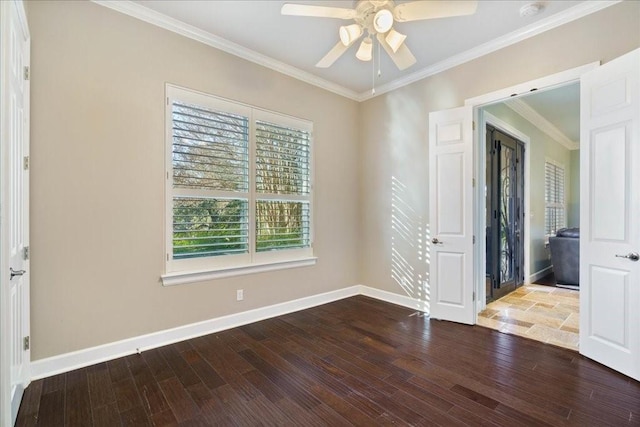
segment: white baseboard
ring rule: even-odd
[[[62,373],[158,347],[259,321],[328,303],[361,294],[361,286],[357,285],[334,291],[234,314],[131,338],[35,361],[31,363],[31,379],[34,380]]]
[[[360,294],[394,304],[421,311],[428,315],[428,310],[427,301],[421,300],[407,296],[385,291],[379,289],[361,285],[361,289]]]
[[[552,272],[552,266],[549,266],[531,275],[528,282],[530,284],[547,275]]]
[[[31,381],[70,371],[95,364],[181,341],[205,335],[290,313],[358,295],[364,295],[394,304],[425,312],[427,312],[426,302],[413,298],[361,285],[357,285],[346,288],[230,315],[178,327],[76,351],[38,360],[31,363]]]

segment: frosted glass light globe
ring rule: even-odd
[[[388,32],[391,28],[393,24],[393,15],[390,11],[386,9],[382,9],[376,13],[373,20],[373,24],[375,29],[378,33],[384,33]]]

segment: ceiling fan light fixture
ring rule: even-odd
[[[339,30],[339,34],[341,42],[344,46],[348,46],[351,44],[363,34],[363,29],[361,25],[356,24],[352,24],[347,26],[341,26]]]
[[[385,39],[387,43],[395,54],[397,51],[403,43],[407,36],[398,32],[392,28],[387,35]]]
[[[373,20],[373,24],[376,32],[380,33],[384,33],[388,32],[391,28],[394,20],[393,15],[391,11],[387,9],[380,9],[375,15]]]
[[[357,59],[364,61],[368,61],[372,60],[372,51],[373,49],[372,40],[369,36],[362,41],[356,54]]]
[[[357,41],[361,39],[366,29],[366,39],[360,43],[356,56],[361,60],[375,62],[373,51],[373,37],[378,40],[378,53],[383,48],[398,69],[402,71],[418,62],[406,44],[407,36],[398,32],[393,29],[394,23],[470,15],[476,12],[480,0],[397,0],[351,0],[352,8],[322,6],[313,1],[317,4],[284,4],[281,9],[281,14],[288,15],[331,18],[351,21],[339,27],[339,42],[315,65],[320,68],[326,68],[330,66],[347,51]],[[526,2],[543,6],[546,2],[542,0],[526,0]],[[345,0],[344,2],[325,2],[328,3],[350,3]],[[373,74],[375,79],[375,65]]]

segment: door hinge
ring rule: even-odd
[[[475,121],[472,121],[472,130],[475,130],[476,129],[476,125]]]
[[[23,259],[25,260],[29,260],[30,256],[30,248],[29,246],[25,246],[23,249]]]
[[[475,244],[476,240],[476,238],[474,234],[472,237],[472,243]]]
[[[476,302],[475,301],[475,294],[476,296],[475,290],[472,294],[472,301]]]
[[[476,183],[476,182],[475,178],[472,178],[472,185],[475,189]]]
[[[27,80],[27,82],[30,78],[30,67],[28,66],[24,66],[23,76],[24,80]]]
[[[23,340],[23,348],[25,351],[30,349],[30,336],[25,336]]]
[[[29,156],[24,156],[23,161],[23,169],[25,170],[29,170],[30,161]]]

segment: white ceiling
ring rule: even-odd
[[[580,139],[580,87],[578,82],[570,85],[565,86],[551,90],[535,93],[522,98],[522,100],[541,115],[572,141],[578,142]]]
[[[171,20],[170,27],[174,28],[183,23],[188,24],[188,32],[198,31],[200,40],[210,35],[216,44],[227,44],[226,50],[355,99],[369,98],[372,86],[372,63],[356,60],[355,54],[358,44],[354,45],[328,69],[315,68],[315,64],[339,41],[338,30],[340,26],[350,22],[337,19],[289,16],[281,16],[280,10],[285,1],[265,0],[217,1],[167,0],[136,0],[124,8],[121,2],[100,2],[106,6],[128,10],[133,15],[145,15],[150,22]],[[520,17],[519,11],[522,6],[534,2],[505,0],[494,1],[480,0],[475,15],[394,24],[397,30],[407,35],[406,43],[417,59],[417,63],[404,71],[399,71],[383,50],[380,54],[382,75],[374,82],[378,94],[458,64],[600,9],[616,2],[552,0],[536,2],[545,6],[537,16]],[[351,8],[355,5],[355,1],[301,1],[291,0],[286,2]]]
[[[546,90],[542,90],[519,97],[506,99],[500,103],[510,108],[552,139],[569,150],[579,149],[580,125],[580,90],[579,81],[570,84]]]
[[[279,11],[284,3],[295,3],[350,8],[355,7],[357,1],[347,0],[329,1],[289,0],[152,0],[114,1],[92,0],[98,3],[166,28],[353,99],[364,100],[372,97],[373,73],[372,63],[361,62],[355,58],[356,43],[328,69],[315,68],[315,64],[339,41],[338,28],[351,22],[337,19],[289,16],[282,16]],[[375,79],[376,94],[380,94],[444,70],[609,6],[619,1],[580,1],[558,0],[537,1],[495,0],[479,0],[475,15],[412,22],[396,23],[393,27],[407,35],[406,43],[418,61],[404,72],[398,70],[383,50],[380,56],[381,76]],[[521,101],[545,119],[545,128],[568,144],[579,142],[579,84],[524,96]],[[541,12],[534,16],[520,17],[520,8],[531,3],[542,5]],[[395,0],[396,5],[407,1]]]

